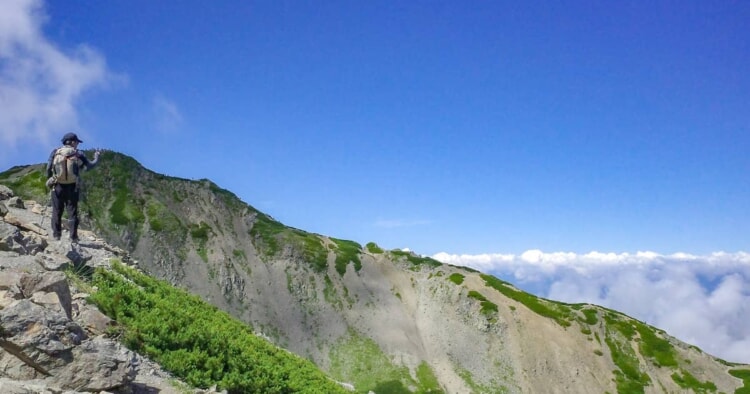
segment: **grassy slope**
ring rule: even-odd
[[[156,280],[144,274],[115,262],[112,270],[100,269],[95,273],[91,284],[98,289],[92,294],[92,299],[102,311],[120,323],[124,342],[129,348],[148,355],[174,374],[193,386],[205,388],[215,385],[232,393],[260,392],[265,393],[343,393],[347,391],[327,377],[310,362],[276,347],[265,340],[254,335],[251,328],[198,298],[178,289],[163,281]]]

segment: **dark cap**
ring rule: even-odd
[[[69,141],[76,141],[80,143],[83,143],[83,141],[79,139],[77,135],[74,133],[68,133],[64,135],[62,139],[62,143],[65,144]]]

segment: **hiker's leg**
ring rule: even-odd
[[[78,236],[77,231],[79,223],[78,211],[78,207],[79,193],[77,188],[71,187],[69,193],[67,207],[69,222],[70,239],[76,241],[78,240]]]
[[[53,209],[51,221],[52,231],[54,239],[59,239],[61,235],[61,220],[65,203],[63,196],[63,191],[61,185],[55,185],[51,193],[52,203]]]

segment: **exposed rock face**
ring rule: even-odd
[[[13,197],[9,198],[6,204],[6,205],[10,207],[21,208],[25,208],[23,200],[18,197]]]
[[[117,257],[125,261],[129,260],[125,252],[97,238],[90,232],[81,231],[81,244],[75,245],[62,241],[50,241],[40,224],[44,217],[39,214],[46,212],[33,201],[19,201],[8,188],[0,185],[0,199],[16,199],[3,206],[4,215],[0,222],[0,393],[123,393],[183,393],[170,381],[175,381],[157,365],[127,349],[105,334],[115,323],[86,301],[87,296],[72,286],[62,269],[92,269],[97,266],[106,266],[110,258]]]
[[[15,196],[14,192],[11,189],[4,185],[0,185],[0,201],[5,200],[7,200]]]
[[[0,251],[4,251],[25,252],[25,250],[22,246],[22,237],[20,232],[17,227],[9,224],[3,221],[0,221]]]

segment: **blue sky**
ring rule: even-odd
[[[210,178],[254,206],[294,227],[364,243],[374,241],[388,248],[407,247],[424,254],[504,252],[521,253],[527,249],[622,252],[648,251],[701,253],[750,250],[750,186],[750,72],[750,5],[743,2],[523,2],[504,2],[196,1],[178,2],[126,1],[90,2],[12,0],[3,5],[28,3],[43,41],[87,71],[99,68],[87,83],[72,73],[70,83],[80,85],[66,103],[74,111],[70,119],[50,124],[32,136],[20,127],[3,127],[18,150],[0,159],[0,167],[43,161],[64,130],[78,130],[87,147],[105,147],[129,154],[154,171],[187,178]]]
[[[364,244],[373,240],[385,248],[407,248],[457,263],[471,264],[488,256],[512,256],[482,267],[502,273],[507,261],[532,264],[528,254],[575,256],[562,261],[609,261],[589,256],[612,256],[626,268],[641,251],[665,257],[647,262],[727,260],[731,266],[712,281],[697,282],[707,300],[725,279],[740,278],[731,313],[746,312],[748,300],[750,235],[750,3],[741,1],[563,2],[535,1],[179,1],[114,0],[105,2],[50,0],[8,0],[0,5],[0,169],[43,161],[65,131],[76,130],[87,148],[101,147],[126,153],[156,172],[192,179],[208,178],[287,225]],[[559,295],[554,274],[537,283],[536,294]],[[731,334],[725,348],[750,341],[748,331]]]

